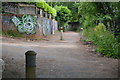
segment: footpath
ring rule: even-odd
[[[68,31],[70,32],[64,32],[64,39],[62,42],[60,39],[60,34],[58,31],[56,34],[52,35],[48,38],[43,39],[45,40],[35,41],[25,40],[6,38],[0,38],[3,40],[2,43],[2,57],[6,63],[5,70],[3,73],[3,78],[25,78],[25,52],[27,52],[29,50],[34,50],[37,54],[37,61],[36,59],[37,64],[36,68],[37,70],[36,74],[37,78],[117,78],[118,76],[118,60],[116,59],[109,58],[105,57],[94,51],[95,46],[91,45],[93,44],[85,43],[79,39],[83,38],[82,37],[82,35],[78,33]]]

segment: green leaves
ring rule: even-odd
[[[86,15],[91,14],[91,15],[95,14],[97,10],[95,4],[94,3],[86,2],[82,2],[77,5],[78,7],[78,14],[81,15]]]
[[[96,51],[101,53],[109,57],[118,58],[120,58],[120,56],[118,56],[118,47],[120,47],[119,43],[117,41],[115,37],[114,39],[114,36],[112,32],[106,30],[106,28],[104,24],[100,23],[99,22],[98,26],[97,26],[94,28],[85,29],[83,33],[84,33],[84,37],[85,35],[90,41],[95,42],[93,43],[97,45],[97,47]]]
[[[60,26],[64,26],[66,23],[70,21],[71,13],[71,11],[65,6],[55,6],[55,8],[57,11],[57,19]]]
[[[36,5],[38,8],[43,8],[44,10],[45,6],[45,2],[37,2]]]
[[[53,17],[57,16],[56,15],[56,10],[47,4],[44,0],[40,0],[39,2],[36,2],[36,6],[39,8],[45,9],[43,10],[47,12],[51,14],[52,14]]]

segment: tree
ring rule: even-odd
[[[84,28],[91,27],[91,26],[95,27],[94,26],[93,24],[97,24],[101,22],[105,24],[103,25],[105,25],[107,29],[112,30],[114,32],[120,32],[120,28],[116,26],[119,26],[120,12],[120,2],[96,2],[98,3],[92,2],[82,2],[74,4],[77,8],[78,6],[78,11],[79,21],[82,25]]]
[[[56,18],[60,27],[62,26],[66,26],[64,25],[69,22],[71,18],[71,11],[65,6],[55,6],[55,8],[57,11],[57,17]]]

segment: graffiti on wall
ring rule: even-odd
[[[13,16],[12,20],[15,25],[17,28],[19,32],[29,34],[34,34],[36,31],[37,20],[37,16],[25,15],[23,15],[22,18],[19,18],[15,16]]]
[[[42,19],[42,23],[43,27],[42,25],[43,29],[42,27],[43,31],[42,29],[43,32],[42,32],[44,36],[46,36],[48,31],[47,23],[47,19],[45,18]]]

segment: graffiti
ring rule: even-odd
[[[15,15],[12,20],[16,26],[20,25],[21,23],[21,22]]]
[[[45,37],[47,34],[47,19],[45,18],[42,19],[42,26],[43,24],[42,28],[43,26],[42,30],[43,28],[42,32]]]
[[[22,33],[31,34],[37,33],[36,32],[36,26],[40,27],[39,28],[40,33],[41,33],[45,36],[49,35],[50,34],[54,34],[54,33],[57,29],[58,26],[57,21],[48,19],[47,18],[43,18],[39,19],[39,17],[37,21],[37,16],[25,15],[24,14],[21,18],[19,17],[13,16],[12,21],[15,25],[16,26],[18,31]]]
[[[17,18],[15,15],[12,19],[13,22],[17,28],[19,32],[29,34],[34,34],[36,31],[37,17],[37,16],[23,15],[22,18]]]
[[[51,22],[53,20],[48,20],[48,25],[47,23],[48,27],[48,33],[51,34],[52,32],[51,33],[52,29]]]

